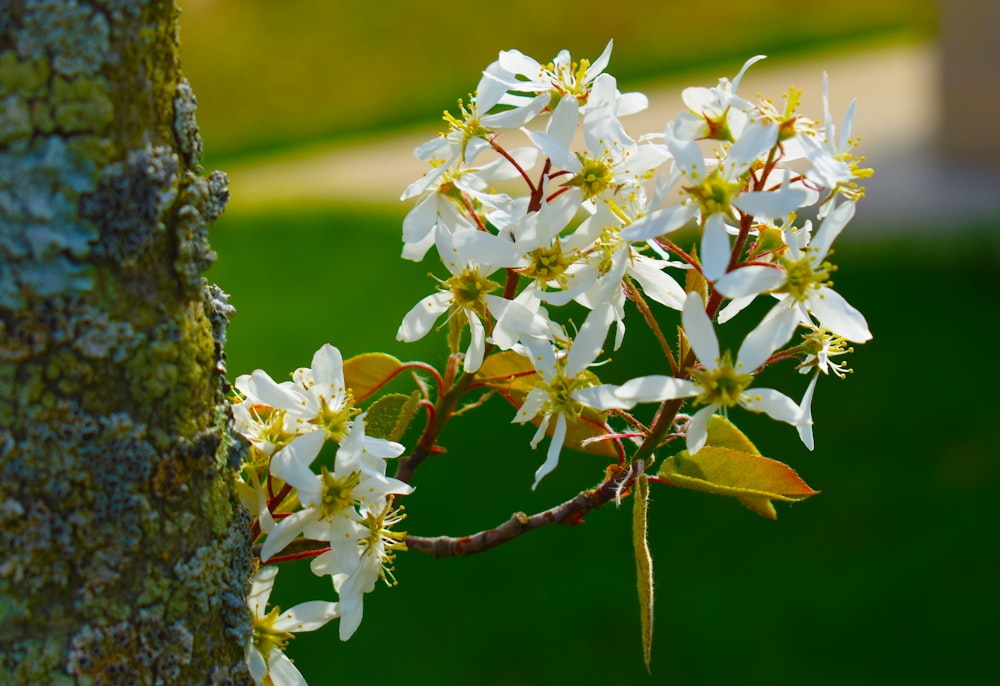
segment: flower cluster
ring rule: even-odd
[[[233,405],[235,429],[251,443],[251,452],[240,487],[246,505],[256,517],[255,534],[265,537],[259,553],[260,562],[273,561],[299,539],[311,543],[312,569],[318,576],[329,576],[339,596],[339,603],[307,603],[283,615],[263,612],[277,567],[261,567],[250,600],[255,619],[254,650],[247,649],[248,663],[258,683],[266,673],[274,684],[299,682],[281,676],[295,670],[282,652],[289,631],[311,629],[338,616],[341,640],[347,640],[359,626],[363,612],[363,594],[371,592],[380,578],[394,584],[392,565],[395,550],[405,549],[402,533],[391,530],[404,517],[394,505],[394,496],[412,493],[412,486],[386,475],[386,460],[403,454],[403,445],[365,434],[365,414],[355,407],[353,394],[346,384],[340,351],[326,344],[313,356],[312,367],[295,370],[292,381],[278,383],[260,369],[235,381],[241,397]],[[328,443],[337,446],[331,460],[322,458],[321,451]]]
[[[586,510],[657,482],[734,496],[764,516],[775,516],[770,499],[797,500],[815,494],[790,468],[761,454],[727,417],[733,407],[763,413],[794,428],[808,449],[814,448],[812,401],[820,375],[842,378],[851,371],[840,358],[872,337],[864,316],[833,288],[832,245],[853,217],[865,190],[857,183],[871,173],[853,153],[853,103],[838,133],[829,109],[825,77],[822,124],[797,112],[801,92],[790,88],[783,107],[737,94],[744,72],[763,57],[749,59],[733,79],[683,90],[685,110],[654,132],[630,134],[621,121],[649,104],[641,93],[622,93],[607,71],[612,43],[595,61],[575,61],[563,50],[547,65],[511,49],[486,68],[474,94],[444,117],[448,129],[415,150],[430,168],[401,195],[415,203],[403,222],[403,258],[422,261],[433,248],[445,269],[434,290],[405,313],[396,338],[413,342],[444,326],[449,353],[443,373],[423,362],[403,362],[382,353],[363,354],[344,363],[338,350],[328,345],[281,384],[260,370],[236,379],[235,427],[251,445],[238,487],[253,518],[254,551],[261,564],[249,599],[254,635],[246,649],[247,663],[258,685],[305,683],[283,650],[296,631],[311,631],[338,617],[341,640],[351,637],[362,620],[364,595],[381,579],[392,585],[394,554],[408,548],[438,555],[477,553],[544,524],[577,520]],[[466,393],[497,391],[516,406],[513,423],[537,423],[530,447],[550,436],[546,457],[535,473],[534,488],[557,467],[563,448],[593,449],[616,459],[600,486],[532,518],[520,514],[494,530],[460,538],[428,539],[395,531],[414,470],[427,457],[443,451],[437,442],[449,419],[481,403],[458,404]],[[284,613],[266,607],[279,563],[306,559],[318,576],[329,576],[339,600],[303,602]],[[649,361],[649,374],[608,383],[596,375],[606,346],[620,350],[628,327],[637,322],[652,330],[664,359]],[[787,361],[805,387],[798,402],[757,377]],[[651,581],[642,497],[636,499],[637,561],[650,577],[640,599],[651,613]],[[422,408],[426,421],[412,450],[389,477],[386,462],[405,451],[398,442]],[[413,370],[417,391],[383,395],[362,410],[363,403],[403,370]],[[633,413],[637,405],[659,403],[649,424]],[[651,470],[658,456],[675,439],[685,444]],[[757,298],[767,298],[771,307],[748,308]],[[719,340],[739,340],[734,353]],[[574,325],[571,313],[583,311],[582,324]],[[765,313],[753,323],[747,312]],[[667,341],[676,326],[676,345]]]
[[[448,130],[415,151],[431,168],[401,195],[416,202],[403,224],[404,258],[419,260],[434,246],[450,276],[405,315],[397,335],[402,342],[421,339],[445,316],[451,353],[464,352],[464,371],[474,374],[492,350],[514,350],[530,359],[538,380],[513,418],[515,422],[539,421],[531,445],[535,447],[547,431],[552,436],[547,458],[536,474],[535,484],[555,467],[570,424],[587,408],[601,412],[627,410],[640,403],[689,398],[699,409],[686,423],[682,414],[673,434],[685,435],[692,455],[705,445],[708,418],[738,405],[792,425],[811,449],[813,379],[799,404],[777,391],[754,386],[755,378],[770,361],[809,354],[802,370],[832,368],[814,342],[783,350],[799,328],[824,331],[834,347],[871,338],[865,318],[831,287],[830,245],[852,217],[863,190],[856,182],[871,174],[852,153],[853,103],[838,137],[830,114],[824,77],[824,126],[796,111],[801,92],[791,89],[781,110],[770,100],[753,101],[737,94],[745,70],[763,57],[750,58],[733,80],[721,79],[715,87],[686,88],[682,96],[687,108],[657,132],[630,136],[621,120],[648,105],[642,94],[620,92],[607,68],[611,42],[597,60],[574,62],[565,51],[544,65],[516,51],[505,51],[485,69],[476,91],[457,114],[445,113]],[[603,384],[590,372],[614,326],[614,349],[622,345],[628,300],[656,320],[647,300],[679,312],[692,355],[670,361],[672,374],[636,378],[617,385]],[[736,355],[720,351],[715,327],[730,320],[761,294],[777,299],[769,313],[746,336]],[[590,311],[575,335],[551,313],[574,300]],[[698,228],[697,248],[683,251],[672,239],[684,227]],[[810,220],[797,227],[796,217],[811,210],[822,223],[814,237]],[[521,180],[524,193],[498,192],[499,182]]]

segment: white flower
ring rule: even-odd
[[[624,384],[613,393],[624,401],[655,398],[663,400],[696,397],[695,404],[705,405],[692,418],[688,425],[686,441],[688,451],[693,455],[703,447],[707,439],[707,425],[710,418],[718,410],[738,405],[755,412],[763,412],[775,419],[797,426],[804,421],[799,405],[783,394],[773,389],[749,388],[754,379],[752,372],[765,362],[775,349],[768,347],[769,340],[749,335],[740,348],[734,365],[728,352],[720,354],[719,344],[711,321],[706,314],[701,296],[696,293],[689,293],[682,314],[682,321],[685,333],[702,367],[692,371],[692,381],[663,376],[644,377]]]
[[[555,110],[563,110],[565,118],[575,120],[580,112],[584,113],[588,110],[595,81],[602,75],[609,62],[614,41],[609,41],[601,55],[591,63],[587,58],[574,63],[568,51],[562,49],[551,63],[544,65],[516,50],[500,51],[497,62],[488,67],[480,84],[480,92],[501,93],[493,96],[499,104],[516,109],[529,105],[541,96],[545,96],[549,103],[557,102]],[[648,106],[648,99],[641,93],[621,93],[615,90],[613,94],[614,111],[617,116],[624,116],[641,111]],[[488,80],[494,81],[494,86],[485,86]]]
[[[725,78],[721,78],[717,86],[711,88],[699,87],[685,88],[682,92],[682,98],[689,111],[678,115],[676,119],[676,133],[678,137],[687,140],[708,139],[731,141],[741,132],[748,119],[747,113],[752,110],[752,104],[735,94],[744,74],[749,67],[758,61],[765,59],[765,55],[758,55],[746,61],[732,82]]]
[[[374,448],[388,442],[364,436],[363,414],[353,422],[344,443],[348,450],[338,450],[333,471],[323,466],[319,475],[311,471],[310,466],[320,452],[324,442],[323,433],[313,432],[299,437],[272,458],[271,473],[294,487],[302,508],[279,521],[264,542],[260,556],[264,562],[282,550],[300,534],[310,539],[329,542],[334,552],[349,549],[361,517],[357,508],[394,494],[410,494],[413,489],[410,485],[385,475],[384,467],[373,466],[371,461],[379,455],[367,453],[364,441]],[[382,453],[401,454],[403,447],[393,443]]]
[[[597,308],[589,314],[566,354],[557,354],[549,340],[525,338],[524,343],[539,377],[536,387],[530,390],[512,422],[523,423],[542,416],[538,428],[531,441],[531,447],[535,449],[554,420],[553,432],[545,462],[537,469],[532,489],[536,488],[541,479],[557,466],[561,449],[566,437],[568,419],[577,419],[585,406],[600,410],[632,406],[612,395],[613,386],[595,384],[594,377],[585,372],[600,352],[614,316],[611,306],[607,304]]]
[[[836,207],[835,198],[838,194],[855,201],[864,195],[864,190],[853,180],[871,177],[874,171],[869,168],[861,168],[860,164],[864,162],[864,157],[855,157],[852,151],[856,147],[858,140],[850,138],[855,112],[856,100],[850,103],[838,136],[829,107],[828,88],[828,77],[824,71],[823,86],[824,136],[821,141],[816,137],[804,139],[806,156],[813,167],[805,174],[810,181],[830,191],[830,195],[821,207],[819,213],[820,218],[824,217]]]
[[[661,146],[650,143],[637,143],[627,135],[617,117],[609,108],[602,107],[584,117],[583,132],[587,151],[580,153],[570,150],[571,131],[563,130],[546,133],[527,131],[533,143],[548,157],[557,168],[571,173],[571,177],[560,185],[579,197],[577,201],[605,198],[622,186],[635,187],[668,157]],[[608,88],[613,78],[608,76]]]
[[[418,341],[429,332],[442,314],[450,311],[450,317],[460,317],[455,324],[462,328],[467,322],[470,330],[470,344],[465,356],[464,367],[469,374],[477,371],[484,360],[486,331],[482,320],[487,318],[490,304],[503,299],[490,293],[502,285],[487,278],[500,267],[514,267],[520,262],[521,255],[510,241],[480,231],[466,230],[452,234],[439,230],[436,238],[439,254],[452,277],[442,283],[441,290],[423,299],[406,314],[397,332],[397,339],[406,342]],[[485,253],[494,264],[476,263],[472,256]]]
[[[789,226],[785,230],[786,254],[778,257],[781,268],[759,265],[752,265],[733,270],[717,281],[716,286],[720,293],[733,298],[745,298],[770,291],[779,301],[767,314],[759,326],[748,337],[767,339],[773,350],[787,343],[800,323],[811,323],[810,315],[832,333],[857,343],[864,343],[872,337],[864,316],[828,285],[833,268],[826,260],[833,242],[854,215],[855,202],[851,201],[839,206],[824,219],[819,229],[806,247],[800,247],[799,235],[808,236],[808,231],[793,235]]]
[[[294,637],[294,633],[314,631],[340,615],[340,605],[334,602],[312,601],[299,604],[284,613],[276,606],[268,613],[266,608],[278,570],[277,566],[266,566],[259,569],[254,577],[248,599],[253,633],[245,648],[245,659],[254,682],[259,686],[266,683],[276,686],[306,686],[306,681],[284,652],[287,642]]]
[[[255,370],[252,374],[239,377],[236,381],[237,388],[253,402],[262,404],[286,413],[293,423],[296,433],[301,433],[322,430],[331,440],[338,441],[345,437],[350,419],[359,412],[354,407],[353,395],[344,380],[342,356],[338,349],[325,343],[314,355],[311,368],[301,368],[294,372],[292,382],[276,383],[264,370]]]
[[[377,580],[382,579],[390,586],[397,584],[392,569],[396,551],[407,550],[404,540],[407,533],[392,531],[392,527],[406,518],[400,509],[393,509],[391,499],[381,499],[367,505],[363,510],[361,520],[349,542],[350,546],[344,549],[333,549],[315,558],[311,564],[312,571],[319,576],[330,575],[340,598],[341,620],[339,628],[341,640],[346,641],[353,635],[363,618],[363,595],[374,590]]]

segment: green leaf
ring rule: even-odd
[[[644,661],[647,671],[651,675],[651,650],[653,626],[653,567],[647,539],[647,515],[649,491],[647,475],[640,474],[635,483],[633,495],[633,520],[632,535],[637,573],[637,587],[640,607],[641,633]]]
[[[705,447],[692,456],[685,450],[664,461],[658,475],[672,485],[700,491],[735,497],[752,510],[773,520],[777,516],[771,500],[791,502],[800,501],[819,492],[810,488],[795,471],[783,463],[761,456],[754,444],[736,427],[722,416],[713,416],[708,423],[708,439]]]
[[[411,395],[395,394],[388,394],[375,401],[368,410],[365,416],[365,431],[367,435],[379,438],[383,438],[393,441],[399,441],[412,421],[419,407],[420,395],[419,391],[414,391]]]
[[[477,381],[490,387],[519,409],[529,392],[535,387],[538,377],[529,359],[513,351],[503,351],[490,356],[484,362],[477,374]],[[573,449],[610,458],[618,458],[618,453],[612,441],[599,441],[582,446],[585,440],[611,432],[606,424],[602,413],[592,408],[585,407],[578,419],[567,419],[567,432],[564,445]],[[550,422],[547,432],[550,436],[554,430],[555,422]],[[598,378],[593,376],[595,383],[599,383]]]
[[[393,356],[382,353],[367,353],[350,358],[344,362],[344,373],[346,386],[351,389],[354,396],[355,402],[361,402],[370,396],[389,381],[402,368],[403,363]]]

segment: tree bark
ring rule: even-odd
[[[221,213],[228,195],[224,173],[202,176],[194,97],[178,66],[178,11],[172,0],[0,0],[0,675],[4,684],[250,684],[241,656],[251,628],[245,598],[252,566],[247,515],[233,493],[233,471],[241,462],[241,447],[230,431],[222,348],[229,308],[225,295],[200,277],[214,257],[207,242],[207,226]]]

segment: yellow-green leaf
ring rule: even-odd
[[[365,416],[365,434],[378,438],[383,438],[393,441],[399,441],[412,421],[419,406],[420,396],[419,391],[414,391],[411,395],[395,394],[389,394],[381,397],[372,404]]]
[[[706,445],[714,447],[726,448],[756,455],[760,455],[759,451],[746,435],[726,418],[719,415],[712,415],[707,425],[707,438]]]
[[[685,292],[689,293],[694,292],[702,296],[702,300],[707,302],[708,297],[707,293],[708,289],[708,285],[706,280],[700,271],[696,269],[688,269],[685,275]],[[696,250],[692,248],[691,256],[697,263],[698,261]]]
[[[538,377],[529,359],[513,351],[504,351],[492,355],[486,359],[477,374],[477,379],[495,390],[516,407],[520,408],[529,392],[535,387]],[[617,458],[618,454],[613,443],[609,441],[599,441],[582,446],[585,440],[611,432],[606,424],[602,413],[589,407],[584,407],[579,417],[567,420],[567,432],[564,445],[573,449],[607,457]],[[550,436],[554,430],[555,422],[550,422],[547,432]],[[595,375],[594,382],[600,383]]]
[[[747,260],[757,260],[761,256],[768,253],[776,253],[785,249],[785,243],[783,239],[781,230],[776,228],[760,228],[757,239],[753,244]]]
[[[382,353],[367,353],[350,358],[345,361],[343,366],[346,386],[350,388],[354,396],[355,402],[361,402],[370,396],[389,381],[399,370],[404,365],[398,359],[390,355]]]
[[[664,461],[658,475],[670,484],[694,490],[735,497],[755,512],[772,519],[777,517],[771,500],[794,502],[802,500],[818,492],[812,489],[788,466],[778,461],[747,452],[722,447],[706,446],[693,456],[684,451]]]
[[[647,672],[651,674],[651,650],[653,627],[653,567],[647,539],[648,477],[644,474],[640,474],[636,480],[633,495],[633,523],[632,534],[637,573],[637,587],[640,607],[641,633],[644,660]]]
[[[508,393],[513,394],[525,395],[535,386],[536,374],[530,360],[523,355],[511,350],[499,352],[486,358],[477,373],[477,378],[480,383],[484,383],[498,390],[503,390]]]

